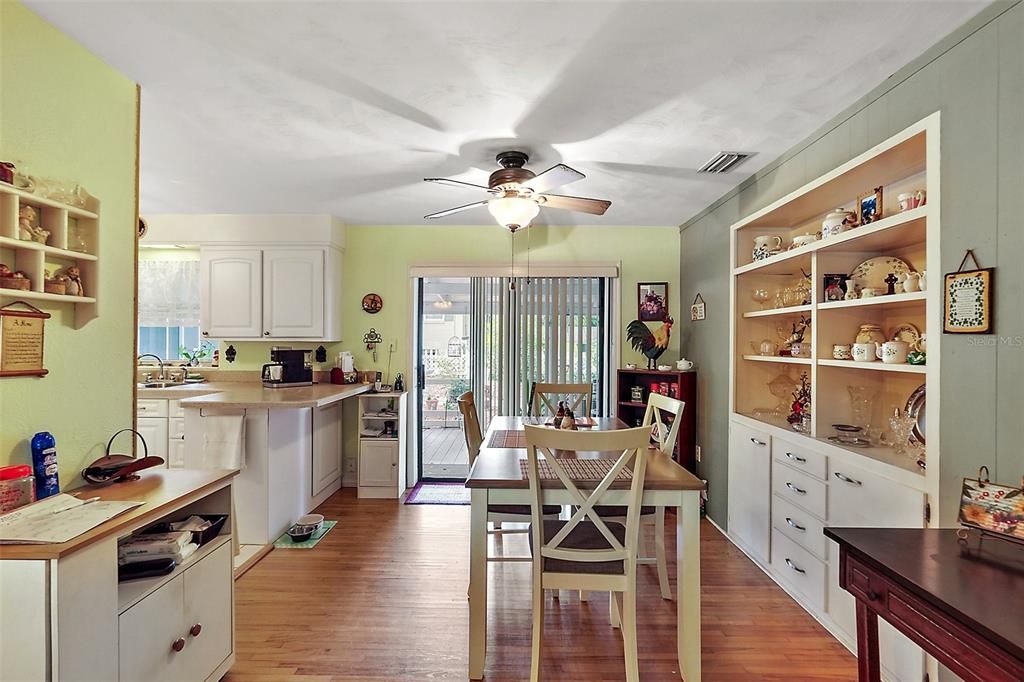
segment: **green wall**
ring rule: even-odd
[[[983,266],[997,266],[995,305],[996,336],[945,335],[941,359],[941,525],[954,524],[960,480],[987,464],[994,478],[1012,484],[1024,474],[1024,266],[1024,230],[1021,226],[1021,194],[1024,182],[1024,4],[1004,2],[993,5],[817,132],[681,228],[681,293],[685,299],[700,291],[709,307],[708,320],[697,323],[682,321],[688,352],[700,368],[699,440],[703,447],[702,476],[710,481],[709,515],[723,527],[727,520],[729,277],[729,228],[732,223],[772,202],[934,112],[941,111],[941,248],[943,271],[955,270],[966,248],[973,248]]]
[[[358,368],[387,370],[387,344],[396,344],[391,373],[402,371],[408,378],[411,336],[410,266],[419,265],[495,264],[507,267],[511,257],[511,234],[495,225],[473,226],[414,226],[348,226],[343,271],[343,341],[328,346],[329,358],[342,349],[354,352]],[[636,286],[639,281],[668,281],[671,313],[679,323],[678,272],[679,235],[676,227],[616,227],[534,226],[529,239],[532,263],[621,263],[622,315],[626,323],[636,317]],[[239,356],[230,369],[253,369],[268,361],[269,342],[234,343]],[[360,339],[372,325],[385,337],[379,349],[376,365]],[[373,316],[361,310],[361,298],[371,291],[381,295],[385,304],[381,312]],[[646,359],[623,343],[621,324],[619,367],[628,362],[645,363]],[[517,264],[525,263],[527,236],[519,233],[515,240]],[[679,335],[675,335],[663,358],[672,362],[679,357]]]
[[[34,174],[78,181],[101,202],[99,317],[76,331],[72,304],[41,305],[53,317],[46,323],[44,361],[50,372],[45,378],[0,378],[0,465],[31,462],[28,440],[38,431],[49,430],[57,438],[61,482],[66,488],[85,464],[100,456],[110,434],[133,423],[132,362],[134,331],[133,303],[137,92],[135,84],[15,1],[0,1],[0,159],[21,161]]]

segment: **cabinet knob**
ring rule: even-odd
[[[174,652],[178,652],[182,651],[185,645],[185,638],[180,637],[175,639],[171,646],[171,647]]]
[[[265,331],[264,334],[265,336],[269,336],[270,334],[270,332],[269,331]]]
[[[201,623],[194,623],[189,630],[189,634],[194,637],[198,637],[202,631],[202,627]]]
[[[203,331],[202,334],[204,336],[209,336],[209,332],[207,331]]]

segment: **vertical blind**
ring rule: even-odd
[[[597,414],[603,414],[607,381],[607,277],[554,277],[530,278],[478,277],[471,280],[471,319],[472,385],[484,424],[497,414],[524,414],[528,412],[531,385],[535,382],[562,383],[591,383],[593,387],[592,403]]]

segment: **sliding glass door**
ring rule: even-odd
[[[497,415],[527,415],[532,387],[535,383],[590,383],[594,416],[607,415],[609,335],[608,278],[598,277],[546,277],[536,278],[478,277],[423,277],[418,285],[418,391],[420,479],[427,480],[460,480],[468,474],[468,456],[456,399],[462,392],[472,389],[483,428]]]

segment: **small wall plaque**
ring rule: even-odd
[[[698,293],[695,298],[691,306],[691,321],[701,321],[706,319],[706,305],[700,293]]]
[[[994,268],[981,268],[972,250],[967,250],[957,271],[952,273],[947,273],[944,278],[944,319],[943,332],[948,333],[977,334],[989,334],[993,332],[992,306],[993,294]],[[971,270],[963,270],[969,257],[977,269]]]
[[[33,376],[45,376],[49,371],[43,367],[44,323],[51,315],[23,301],[16,301],[0,309],[0,377]],[[29,310],[15,309],[15,306],[23,306]]]

